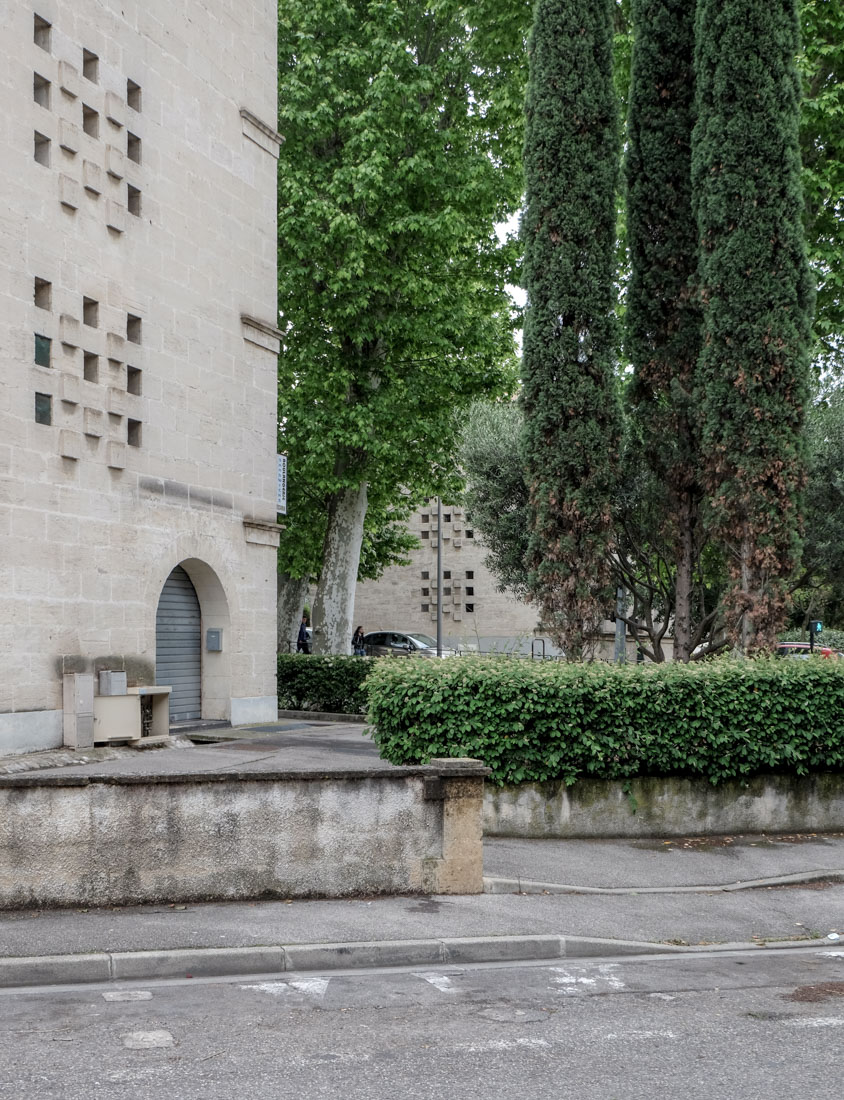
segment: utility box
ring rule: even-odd
[[[169,741],[170,719],[170,700],[171,686],[150,685],[129,688],[130,697],[137,697],[140,705],[141,731],[138,740],[131,742],[134,747],[142,746]]]
[[[66,673],[63,677],[63,745],[76,749],[84,749],[94,747],[94,679],[91,673]]]
[[[125,671],[103,670],[99,672],[99,696],[125,696],[127,693],[127,675]]]
[[[141,710],[138,698],[132,695],[105,695],[101,694],[94,698],[94,743],[101,744],[117,741],[132,741],[139,740],[141,736]]]
[[[222,652],[222,629],[216,628],[209,628],[206,633],[206,650],[209,652]]]

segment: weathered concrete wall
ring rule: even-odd
[[[483,819],[486,835],[549,838],[602,837],[653,837],[677,835],[832,830],[844,829],[844,774],[829,773],[806,777],[768,775],[754,778],[743,784],[734,781],[715,787],[705,781],[673,778],[645,778],[632,780],[627,794],[620,781],[579,781],[568,789],[561,781],[501,788],[486,786]]]
[[[13,908],[273,897],[339,896],[392,893],[469,893],[482,891],[481,810],[484,768],[447,762],[442,768],[392,769],[389,773],[306,776],[293,774],[138,777],[11,777],[0,780],[0,908]]]

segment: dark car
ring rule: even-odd
[[[437,641],[426,634],[414,632],[377,631],[365,634],[364,643],[366,654],[370,656],[417,657],[437,657]],[[451,647],[442,646],[442,657],[457,655],[457,651]]]

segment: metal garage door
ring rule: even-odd
[[[156,684],[171,686],[170,707],[171,722],[201,718],[201,623],[199,602],[193,585],[187,573],[178,565],[167,578],[159,601],[156,623]]]

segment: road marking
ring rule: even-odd
[[[672,1039],[676,1038],[676,1034],[669,1030],[647,1030],[637,1031],[633,1031],[618,1033],[609,1033],[603,1036],[604,1040],[641,1040],[667,1038]]]
[[[132,990],[134,991],[107,992],[102,994],[103,999],[110,1002],[129,1001],[144,1001],[152,999],[152,993],[148,991]]]
[[[801,1018],[795,1018],[784,1021],[788,1026],[810,1028],[814,1028],[835,1027],[844,1026],[844,1018],[834,1017],[805,1017]]]
[[[823,957],[836,958],[844,958],[844,951],[826,951],[824,952],[818,952],[819,956]]]
[[[416,977],[421,978],[439,990],[444,993],[455,993],[456,991],[451,982],[450,978],[444,975],[440,975],[420,972],[415,974]]]
[[[300,993],[318,1000],[323,999],[331,979],[325,978],[314,978],[288,981],[268,982],[240,986],[245,990],[252,990],[278,997],[288,995],[292,992]]]
[[[121,1037],[125,1048],[139,1050],[171,1047],[175,1044],[172,1034],[165,1030],[154,1030],[125,1033]]]
[[[520,1049],[547,1049],[551,1047],[552,1043],[544,1039],[538,1038],[521,1037],[513,1040],[506,1039],[488,1040],[475,1043],[460,1043],[451,1045],[445,1048],[445,1053],[482,1053],[505,1052]]]
[[[591,989],[601,983],[605,983],[612,990],[620,991],[626,988],[625,984],[615,972],[620,964],[610,963],[596,966],[597,976],[593,977],[572,973],[572,968],[553,967],[548,968],[557,976],[551,979],[554,984],[563,987],[554,991],[564,994],[579,994],[586,991],[583,987]]]

